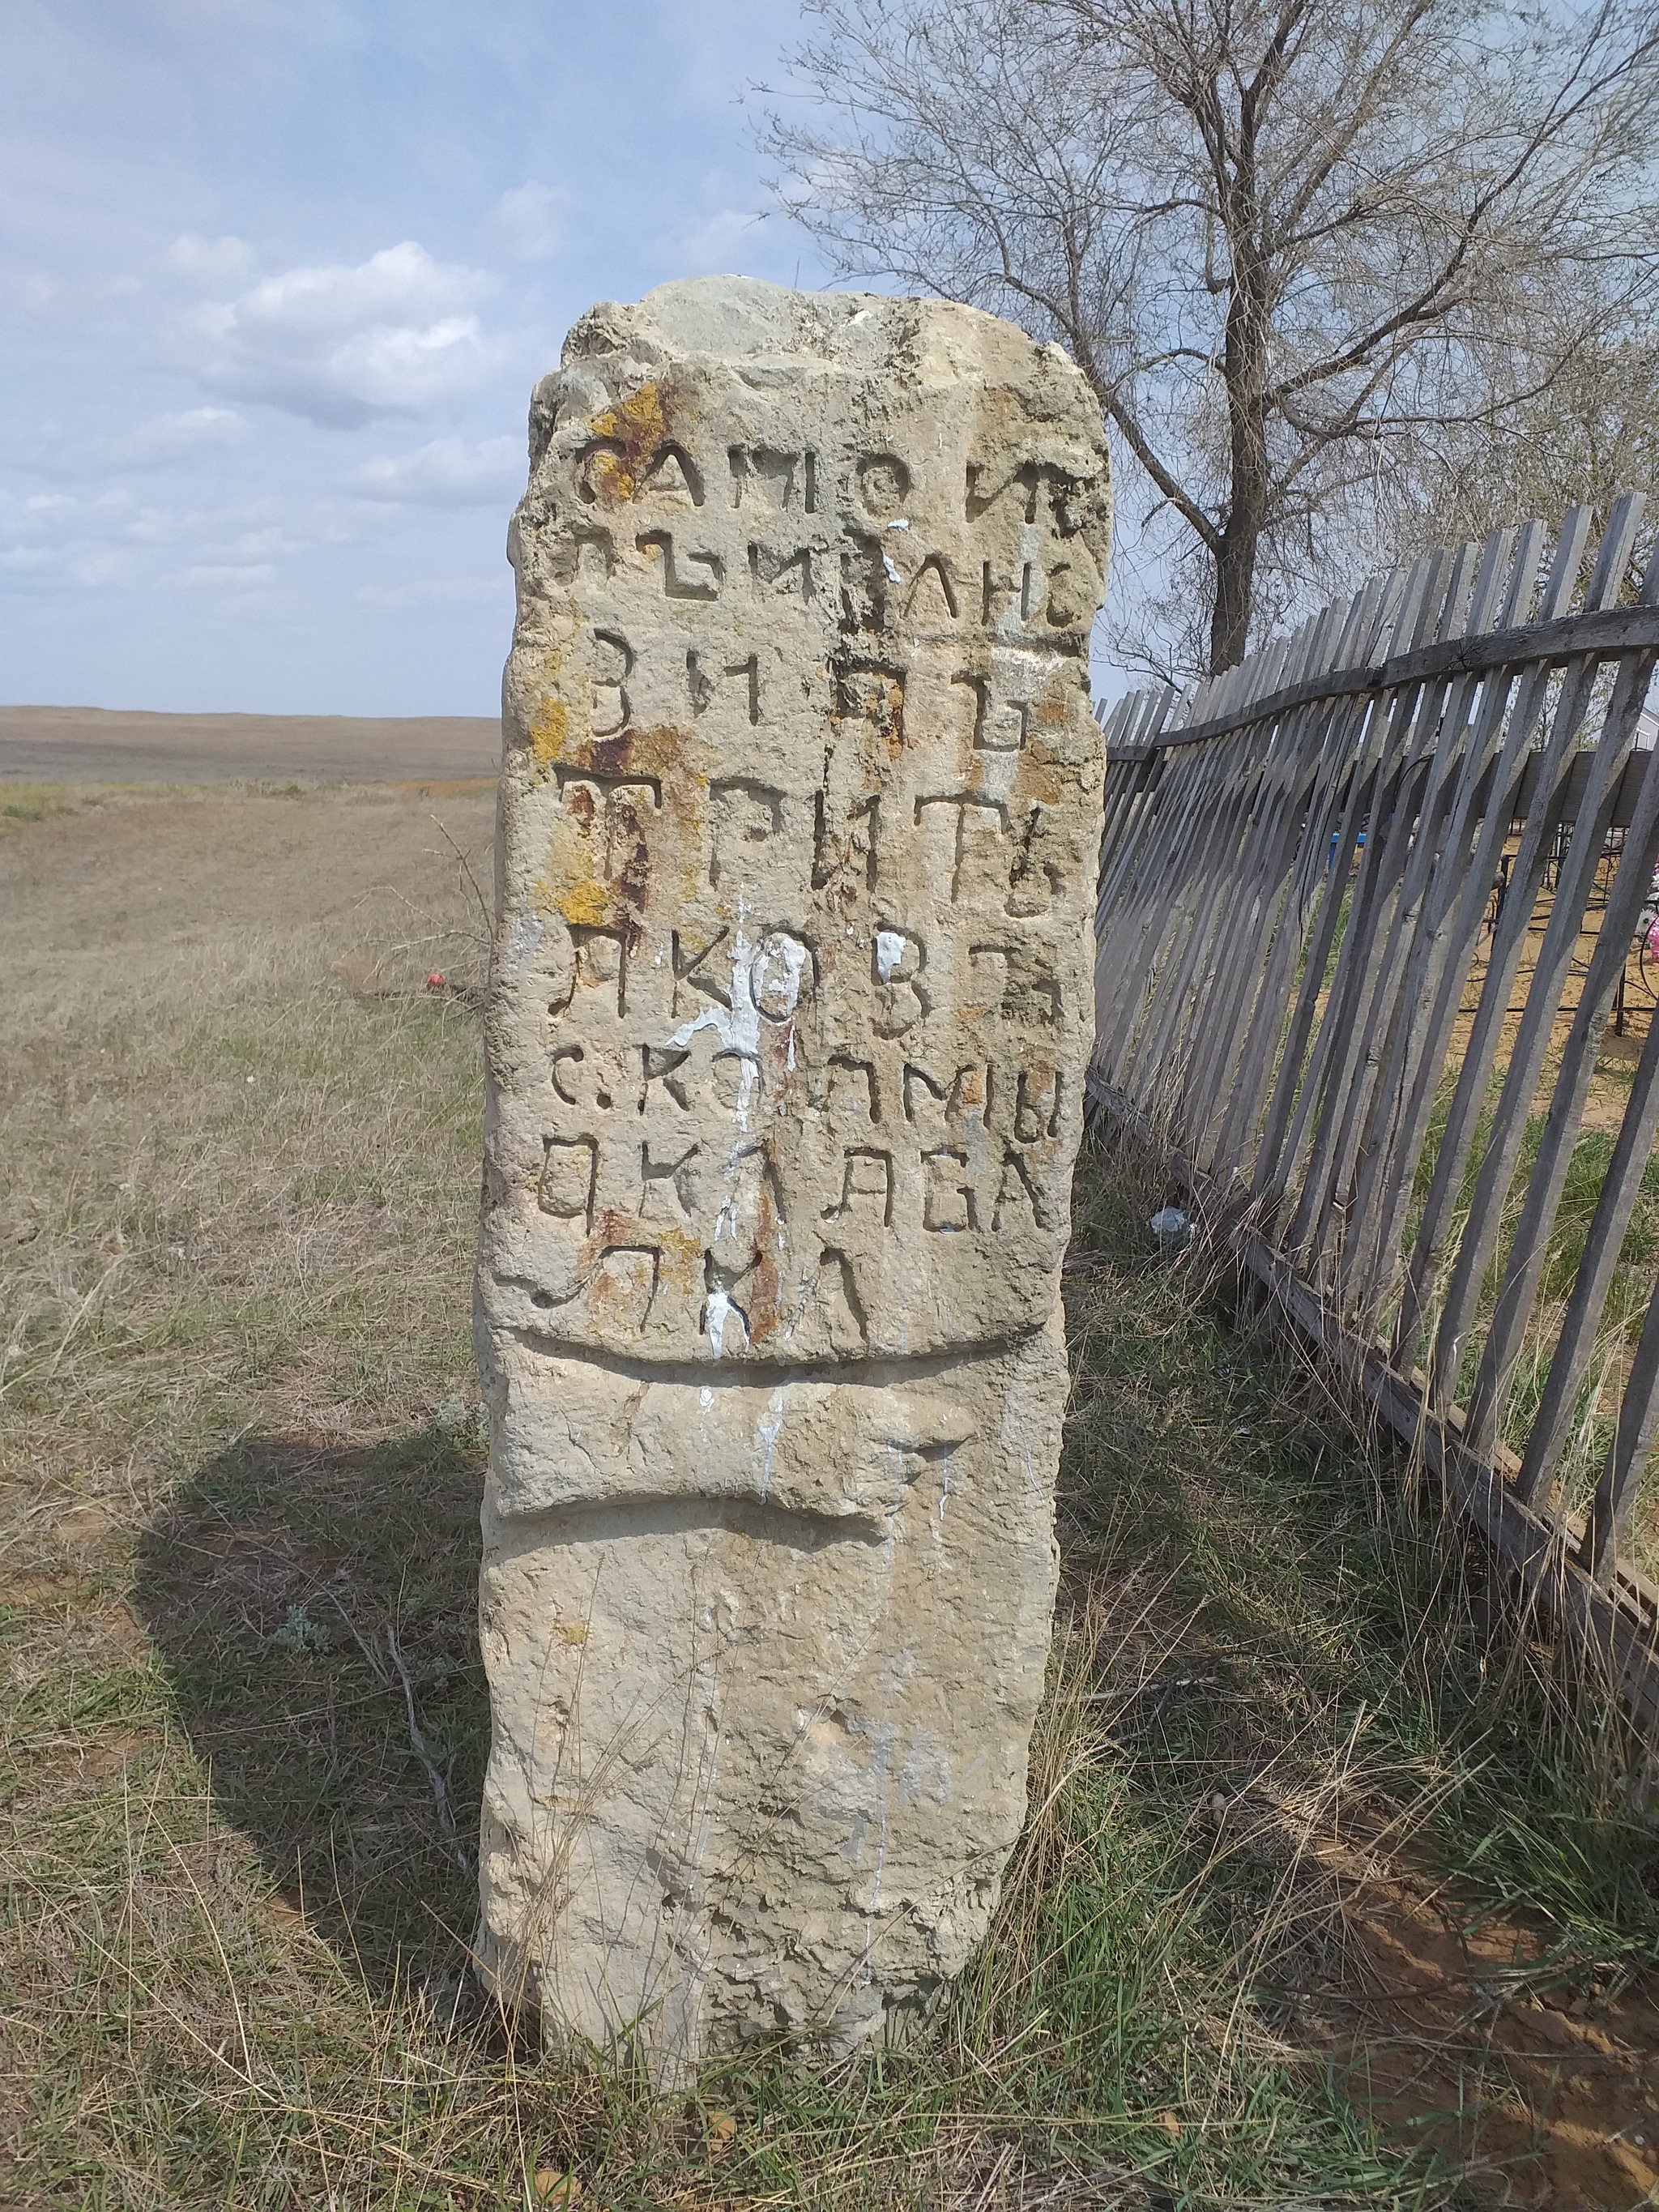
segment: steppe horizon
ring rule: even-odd
[[[365,716],[229,711],[178,714],[161,710],[26,704],[0,707],[0,783],[190,783],[299,779],[328,781],[457,782],[494,777],[500,761],[499,716]]]

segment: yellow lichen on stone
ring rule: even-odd
[[[548,698],[544,700],[531,728],[532,752],[538,769],[544,773],[562,755],[568,730],[568,712],[562,702]]]
[[[579,927],[601,927],[608,920],[609,903],[604,885],[591,880],[566,886],[555,894],[553,902],[567,923]]]
[[[595,438],[614,442],[615,450],[604,448],[593,454],[588,468],[588,480],[598,495],[621,502],[634,498],[643,469],[669,434],[659,384],[649,382],[592,421]]]

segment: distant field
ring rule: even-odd
[[[331,781],[452,781],[494,775],[499,763],[499,718],[290,716],[235,714],[174,714],[72,707],[0,706],[0,781],[85,783],[193,783],[297,777]]]

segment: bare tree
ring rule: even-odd
[[[1492,404],[1489,417],[1437,424],[1418,441],[1409,463],[1378,486],[1377,520],[1392,549],[1402,556],[1451,541],[1483,538],[1493,528],[1526,514],[1555,522],[1570,505],[1583,501],[1604,516],[1620,491],[1641,490],[1649,501],[1650,519],[1632,557],[1634,576],[1644,568],[1659,508],[1659,318],[1613,303],[1592,319],[1580,311],[1570,319],[1577,342],[1552,349],[1559,365],[1547,387],[1513,404]]]
[[[1651,0],[807,0],[815,32],[790,56],[763,132],[783,204],[816,235],[839,276],[877,276],[994,308],[1066,344],[1097,392],[1117,447],[1121,492],[1139,490],[1146,556],[1163,581],[1121,643],[1152,668],[1225,667],[1243,657],[1253,625],[1318,568],[1322,528],[1352,511],[1449,426],[1490,424],[1552,387],[1612,311],[1628,313],[1651,279],[1659,232],[1648,144],[1659,101],[1659,15]]]

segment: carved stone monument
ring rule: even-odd
[[[532,399],[531,482],[511,530],[519,619],[507,675],[477,1340],[492,1431],[481,1617],[495,1717],[481,1849],[483,1971],[560,2032],[635,2042],[660,2069],[751,2038],[788,2034],[842,2050],[938,1992],[983,1936],[1024,1812],[1028,1741],[1043,1680],[1056,1572],[1051,1505],[1067,1376],[1058,1291],[1091,1021],[1091,931],[1103,763],[1085,678],[1109,531],[1101,416],[1064,353],[968,307],[708,279],[589,312]]]

